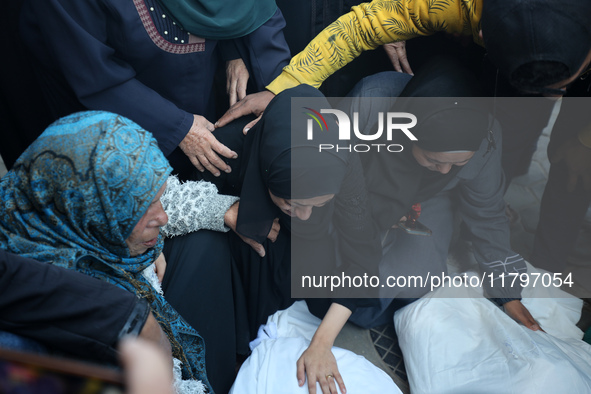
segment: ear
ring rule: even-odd
[[[481,28],[479,31],[479,36],[482,41],[483,41],[483,33]]]

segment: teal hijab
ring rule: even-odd
[[[190,33],[206,39],[219,40],[239,38],[249,34],[262,25],[276,13],[277,6],[274,0],[158,0],[181,26]]]
[[[203,340],[153,288],[141,274],[161,253],[163,242],[161,235],[155,247],[138,256],[130,256],[126,240],[168,178],[171,168],[152,135],[130,120],[108,112],[90,111],[70,115],[51,124],[20,157],[9,172],[0,180],[0,247],[10,252],[84,273],[116,285],[134,293],[149,302],[153,313],[171,342],[174,357],[183,362],[183,378],[198,379],[207,385],[204,356],[205,352]]]

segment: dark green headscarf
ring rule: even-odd
[[[206,39],[221,40],[242,37],[254,31],[272,17],[277,8],[275,0],[158,0],[181,26],[190,33]]]

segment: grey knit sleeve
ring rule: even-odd
[[[182,235],[203,229],[226,232],[230,229],[224,225],[224,216],[226,212],[239,198],[234,196],[220,195],[215,185],[205,181],[190,181],[182,183],[174,176],[169,176],[164,194],[160,197],[162,205],[169,218],[168,223],[160,229],[162,234],[167,237]]]

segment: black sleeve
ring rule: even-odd
[[[110,284],[80,273],[56,266],[39,262],[0,250],[0,329],[33,339],[51,348],[76,356],[87,358],[91,355],[98,361],[116,362],[117,356],[115,347],[119,338],[127,334],[136,335],[141,331],[149,313],[149,305],[143,300],[138,299],[134,294]]]
[[[366,189],[362,166],[358,155],[352,154],[347,174],[335,201],[334,223],[338,238],[338,255],[341,265],[337,273],[343,272],[352,277],[367,278],[379,275],[378,267],[382,256],[382,250],[377,227],[371,216],[371,212],[368,202],[368,194]],[[358,307],[374,305],[379,289],[367,286],[364,279],[364,286],[354,288],[350,295],[355,298],[335,298],[334,301],[353,311]]]
[[[283,68],[289,64],[291,54],[283,33],[285,21],[281,12],[278,8],[274,15],[264,24],[250,34],[241,38],[234,40],[239,52],[247,67],[257,92],[264,90],[266,85],[270,84],[281,72]]]
[[[225,62],[236,59],[240,58],[240,54],[235,42],[232,40],[224,40],[218,42],[218,46],[222,60]]]
[[[379,294],[379,288],[367,285],[372,277],[378,277],[378,269],[382,254],[381,245],[377,229],[371,218],[362,167],[357,155],[352,155],[344,180],[339,191],[331,203],[321,207],[315,207],[312,216],[307,220],[303,221],[292,218],[291,222],[292,246],[292,291],[295,285],[302,291],[301,298],[324,298],[342,305],[353,311],[358,307],[374,305]],[[317,284],[311,285],[311,278],[315,278]],[[336,282],[343,283],[334,286]]]

